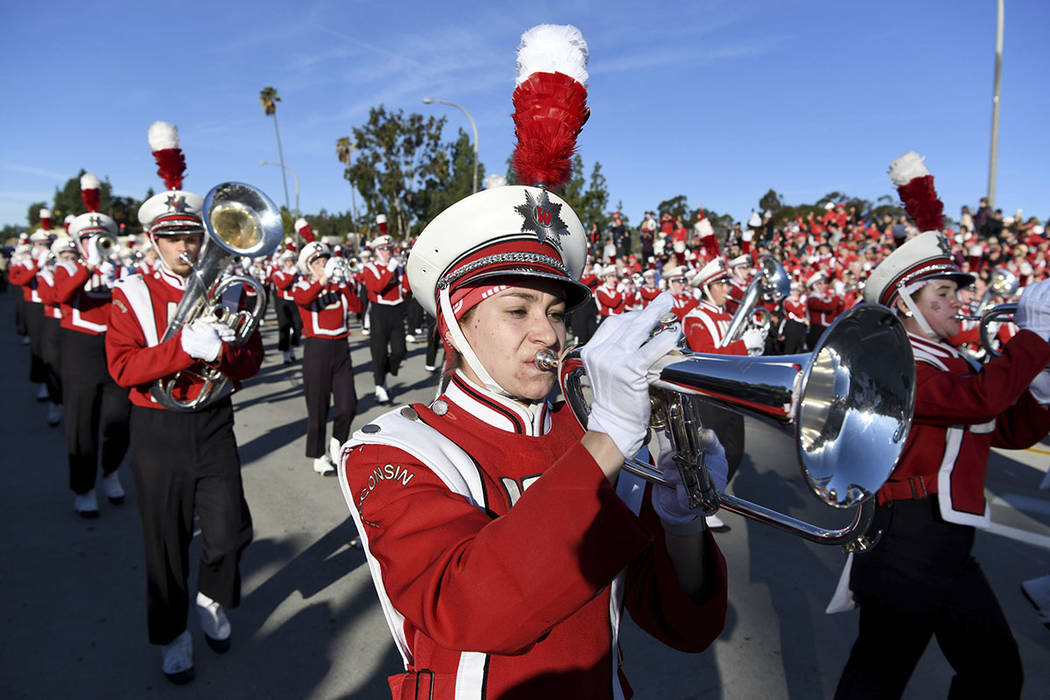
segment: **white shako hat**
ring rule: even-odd
[[[78,249],[75,240],[67,235],[59,235],[51,245],[50,250],[51,253],[56,256],[63,252],[71,252],[78,255]]]
[[[744,254],[734,258],[728,262],[728,267],[733,268],[752,265],[752,260],[751,256]]]
[[[806,288],[808,289],[817,283],[826,279],[825,273],[821,271],[817,271],[812,274],[806,281]]]
[[[318,241],[313,241],[304,245],[298,256],[297,266],[303,275],[309,275],[309,266],[316,258],[326,256],[331,258],[331,251],[325,243]]]
[[[151,238],[155,236],[205,232],[202,217],[203,197],[181,189],[186,166],[175,125],[158,120],[148,128],[148,138],[151,150],[158,165],[158,173],[164,181],[168,191],[159,193],[148,199],[140,207],[137,217]]]
[[[369,244],[369,245],[373,250],[381,246],[393,246],[393,237],[388,234],[383,234],[373,239]]]
[[[670,266],[663,268],[662,275],[662,279],[669,281],[673,279],[680,278],[685,279],[687,275],[687,270],[685,266],[681,265],[676,265],[674,266]]]
[[[90,173],[85,173],[80,177],[81,197],[88,211],[75,217],[69,225],[68,233],[72,240],[78,243],[88,237],[100,234],[118,235],[119,227],[115,221],[107,215],[97,211],[100,200],[100,182],[96,176]]]
[[[863,294],[865,301],[877,303],[893,308],[896,298],[904,291],[914,288],[916,284],[942,278],[954,279],[960,288],[966,287],[974,282],[974,276],[963,272],[950,256],[951,247],[947,240],[938,231],[928,231],[911,239],[898,248],[875,267],[865,284]]]
[[[694,286],[703,288],[713,282],[728,278],[729,274],[725,259],[717,256],[705,265],[694,278],[692,282]]]

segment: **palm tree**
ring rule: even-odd
[[[336,151],[339,162],[346,166],[346,177],[350,183],[351,188],[352,208],[351,212],[352,218],[352,226],[356,231],[356,205],[354,191],[356,189],[353,182],[350,177],[350,170],[352,152],[356,149],[356,145],[351,141],[349,137],[342,137],[337,140],[336,147]]]
[[[276,114],[276,103],[282,100],[277,94],[277,90],[271,86],[266,86],[260,92],[260,101],[266,116],[273,116],[276,137],[279,154],[279,161],[281,166],[286,208],[290,211],[286,173]]]

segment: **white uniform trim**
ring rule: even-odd
[[[338,467],[340,487],[358,531],[381,606],[390,631],[407,669],[413,662],[404,634],[404,617],[392,604],[386,592],[381,567],[370,551],[367,533],[363,526],[354,496],[350,491],[346,473],[346,461],[352,449],[360,445],[386,445],[402,450],[430,468],[452,492],[465,497],[474,506],[483,508],[485,501],[481,476],[472,458],[448,438],[421,421],[404,418],[398,408],[373,420],[371,424],[380,429],[372,432],[356,431],[342,449]],[[455,700],[480,700],[483,696],[487,655],[479,652],[461,652],[457,675]],[[613,581],[610,590],[610,614],[613,698],[623,700],[624,696],[619,677],[618,629],[622,613],[625,571],[621,571]],[[620,475],[616,491],[636,516],[640,510],[645,484],[641,479],[625,472]],[[648,450],[644,447],[639,459],[648,459]]]
[[[156,346],[159,342],[152,302],[148,288],[141,274],[137,274],[120,279],[116,285],[124,294],[130,304],[136,320],[143,332],[148,347]]]

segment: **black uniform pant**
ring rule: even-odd
[[[1020,697],[1023,675],[1018,648],[993,591],[971,553],[975,528],[942,521],[935,496],[913,501],[894,501],[878,507],[872,529],[882,529],[884,534],[873,549],[855,555],[850,584],[860,608],[859,634],[836,690],[835,700],[851,698],[899,698],[931,638],[935,637],[945,657],[955,671],[948,698],[1012,699]]]
[[[51,403],[62,404],[61,363],[61,324],[60,320],[45,315],[42,325],[41,337],[42,341],[42,354],[45,365],[45,380]]]
[[[25,321],[24,310],[26,303],[24,299],[24,293],[21,286],[13,286],[15,318],[16,333],[20,336],[27,336],[28,330]]]
[[[309,337],[304,339],[303,374],[303,383],[308,415],[306,456],[310,458],[322,457],[326,452],[325,435],[330,399],[332,403],[333,419],[333,435],[341,444],[348,440],[351,424],[357,410],[357,397],[352,364],[347,338],[332,339]]]
[[[117,470],[128,449],[130,403],[128,397],[128,390],[117,385],[109,374],[106,361],[104,335],[93,335],[63,328],[60,332],[62,345],[61,370],[67,448],[70,471],[70,487],[76,494],[83,494],[94,488],[99,460],[99,433],[101,428],[101,464],[104,476]]]
[[[811,353],[816,347],[827,328],[827,326],[819,325],[811,325],[806,337],[807,348]]]
[[[39,384],[46,382],[46,366],[43,358],[42,343],[42,333],[44,318],[43,304],[35,302],[26,302],[23,313],[30,342],[29,348],[30,352],[30,382]]]
[[[302,320],[295,302],[277,297],[276,304],[276,311],[278,326],[278,350],[282,352],[286,351],[293,347],[299,347],[302,324]]]
[[[153,644],[168,644],[186,629],[189,600],[187,581],[189,573],[189,550],[194,531],[194,512],[197,516],[201,537],[198,590],[228,609],[240,603],[241,583],[239,564],[242,552],[252,540],[252,521],[243,493],[231,402],[227,397],[198,411],[182,413],[133,405],[131,415],[132,435],[130,456],[143,535],[147,582],[147,614],[149,641]]]
[[[595,305],[590,299],[581,304],[569,313],[569,324],[576,338],[578,345],[583,345],[587,343],[596,331],[598,324],[598,311]]]
[[[406,347],[404,323],[404,304],[390,305],[372,302],[369,309],[370,327],[370,346],[374,381],[376,386],[385,386],[387,372],[395,377],[406,354]]]
[[[415,333],[416,330],[422,328],[424,324],[424,310],[415,297],[411,297],[404,303],[405,307],[406,322],[409,333]]]
[[[797,354],[805,351],[806,343],[806,328],[805,324],[791,319],[787,319],[784,324],[783,331],[783,340],[781,344],[781,354]]]

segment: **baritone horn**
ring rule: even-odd
[[[916,380],[911,344],[898,318],[887,307],[862,303],[848,310],[829,327],[812,354],[756,357],[674,351],[661,360],[659,380],[650,387],[651,410],[650,429],[667,431],[691,505],[709,514],[721,508],[791,532],[813,542],[862,549],[870,543],[864,539],[874,513],[872,498],[889,476],[903,451],[913,416]],[[699,416],[700,402],[708,402],[751,416],[777,428],[779,434],[790,438],[794,446],[784,454],[793,453],[808,489],[825,505],[856,511],[852,522],[840,529],[825,529],[715,489],[703,463],[702,425]],[[581,424],[585,427],[589,410],[582,383],[586,375],[579,349],[572,349],[560,360],[559,379],[563,394]],[[629,458],[623,468],[657,485],[673,488],[653,465]]]
[[[778,304],[790,295],[791,280],[781,264],[772,255],[762,255],[758,272],[749,284],[722,340],[722,348],[740,339],[746,330],[753,328],[762,332],[764,339],[768,334],[772,321],[771,314],[763,307],[758,306],[763,296],[768,295]]]
[[[172,338],[186,325],[200,318],[220,322],[234,330],[235,337],[231,344],[236,346],[245,343],[261,322],[266,296],[263,286],[250,277],[238,275],[222,275],[230,260],[236,257],[257,257],[271,255],[283,238],[283,223],[279,208],[260,190],[244,183],[226,182],[215,187],[204,197],[202,216],[207,235],[200,257],[190,274],[184,296],[171,316],[161,343]],[[166,409],[178,411],[191,411],[202,407],[227,394],[229,379],[217,369],[205,365],[204,370],[185,370],[155,381],[150,394]],[[238,283],[255,290],[254,305],[250,310],[231,311],[222,301],[223,294]],[[173,391],[183,373],[204,380],[201,390],[194,398],[183,400],[175,398]],[[184,253],[181,257],[183,262],[193,263]]]

